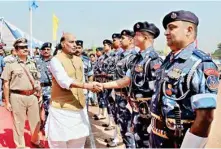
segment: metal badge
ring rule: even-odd
[[[173,68],[172,70],[168,72],[168,77],[172,78],[170,79],[174,79],[178,80],[180,78],[182,71],[181,70],[177,68]]]
[[[139,64],[135,66],[135,71],[138,72],[143,72],[143,66]]]
[[[177,18],[177,14],[173,12],[171,15],[172,20],[173,19],[176,19]]]
[[[138,24],[135,26],[138,28],[140,28],[140,25]]]

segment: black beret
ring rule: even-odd
[[[112,41],[107,39],[106,38],[103,42],[103,46],[105,44],[112,45]]]
[[[124,35],[134,37],[135,35],[135,33],[133,31],[129,30],[123,30],[122,29],[121,36]]]
[[[173,11],[166,15],[163,20],[163,26],[166,30],[168,24],[174,21],[184,21],[192,23],[198,26],[199,22],[198,17],[193,13],[189,11],[180,10],[178,11]]]
[[[115,33],[112,35],[112,39],[115,38],[121,38],[121,34],[117,33]]]
[[[77,46],[79,46],[83,47],[83,41],[81,40],[77,40],[76,43]]]
[[[155,38],[157,38],[159,36],[160,32],[160,31],[153,23],[143,22],[138,22],[134,25],[133,30],[134,28],[134,32],[147,32],[151,33],[154,37]]]
[[[98,47],[97,49],[96,47],[96,51],[102,51],[104,49],[102,47]]]
[[[52,47],[52,43],[48,42],[44,43],[40,49],[41,50],[45,49],[46,48],[51,48]]]

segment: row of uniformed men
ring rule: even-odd
[[[159,36],[160,31],[153,23],[143,22],[137,22],[133,27],[133,31],[128,30],[124,30],[119,34],[112,34],[113,43],[109,40],[103,40],[104,50],[104,54],[98,60],[94,70],[96,81],[101,82],[96,85],[104,90],[98,93],[98,100],[101,113],[94,116],[97,120],[105,118],[104,113],[106,107],[109,115],[114,117],[115,124],[119,126],[122,138],[124,143],[127,148],[143,147],[170,148],[185,147],[198,148],[205,147],[208,137],[213,117],[213,113],[216,106],[216,98],[219,81],[219,75],[217,67],[210,57],[196,47],[195,42],[197,35],[197,27],[199,23],[198,17],[192,12],[180,10],[171,12],[164,17],[163,22],[167,44],[170,48],[171,52],[163,61],[155,51],[153,47],[154,39]],[[115,137],[107,140],[109,147],[117,146],[120,140]],[[113,88],[115,89],[115,96],[111,97],[110,95]],[[134,51],[134,45],[140,48],[140,52]],[[113,54],[110,52],[112,45],[115,50]],[[132,108],[132,113],[128,107],[128,103]],[[111,126],[110,122],[107,126]]]

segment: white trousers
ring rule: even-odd
[[[52,141],[49,139],[48,141],[50,149],[51,148],[79,148],[83,149],[86,141],[86,137],[82,137],[82,138],[70,140],[68,141]]]

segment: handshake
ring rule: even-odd
[[[86,89],[93,91],[92,92],[96,93],[100,92],[104,90],[104,85],[102,83],[96,82],[95,82],[86,83],[89,85],[87,87],[86,85]]]

